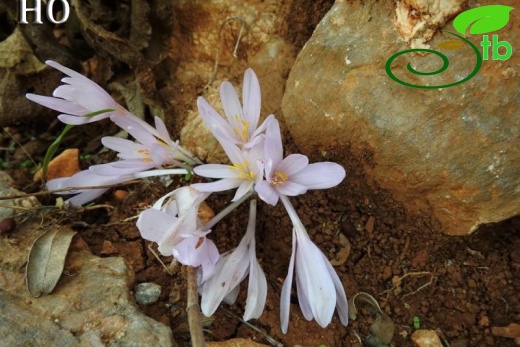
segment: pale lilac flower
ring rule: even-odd
[[[221,141],[222,146],[233,165],[213,164],[207,164],[198,166],[194,168],[194,172],[200,176],[212,178],[222,178],[216,182],[206,183],[198,183],[191,186],[198,190],[208,192],[224,191],[229,189],[238,188],[236,193],[232,201],[237,201],[247,193],[252,190],[254,184],[261,181],[263,168],[262,164],[263,152],[262,146],[256,146],[247,151],[242,151],[234,144],[228,141]]]
[[[202,291],[201,308],[202,312],[207,316],[211,316],[216,310],[223,300],[230,304],[234,302],[238,294],[240,282],[249,274],[249,278],[248,289],[245,312],[243,318],[246,321],[250,319],[254,319],[259,318],[263,311],[265,304],[267,292],[267,281],[256,257],[255,246],[256,200],[252,200],[250,204],[250,209],[249,220],[246,233],[236,249],[228,253],[221,256],[215,267],[215,274],[202,284],[201,293]]]
[[[266,131],[264,145],[264,153],[265,159],[264,163],[266,180],[256,184],[255,189],[261,199],[267,203],[273,205],[277,204],[280,195],[293,196],[299,195],[304,193],[309,189],[322,189],[334,187],[340,183],[344,178],[346,174],[344,168],[339,164],[331,162],[324,162],[309,164],[309,160],[306,156],[299,154],[291,154],[283,159],[283,150],[280,131],[278,122],[275,118],[269,124]]]
[[[63,113],[57,117],[65,124],[77,125],[94,122],[108,117],[114,114],[135,117],[120,105],[102,88],[97,84],[86,77],[54,61],[49,60],[45,63],[69,76],[62,79],[63,84],[54,90],[53,97],[42,96],[30,93],[25,95],[29,100]],[[95,116],[89,117],[84,116],[102,110],[112,110]]]
[[[324,328],[330,323],[335,308],[337,308],[341,323],[346,326],[348,325],[348,303],[342,283],[329,261],[316,245],[312,242],[289,200],[286,196],[281,195],[281,199],[294,225],[292,252],[287,276],[283,285],[280,302],[280,313],[281,329],[283,333],[287,333],[290,310],[290,296],[294,271],[296,265],[296,284],[299,304],[304,317],[308,320],[315,319],[320,326]]]
[[[199,192],[190,187],[181,187],[158,200],[153,207],[142,212],[138,218],[137,225],[143,238],[157,243],[159,252],[165,256],[172,256],[182,264],[196,267],[201,266],[202,270],[202,281],[206,280],[213,274],[215,264],[220,256],[214,243],[205,237],[211,230],[200,231],[201,223],[197,215],[200,204],[206,199],[209,194]]]
[[[261,135],[264,131],[267,125],[274,117],[273,115],[268,116],[266,120],[258,127],[261,108],[261,94],[259,82],[255,74],[252,69],[247,69],[244,76],[242,97],[243,103],[242,107],[236,92],[231,83],[226,81],[221,84],[220,93],[221,100],[227,120],[220,116],[213,108],[203,97],[199,97],[197,101],[199,112],[208,127],[219,142],[226,141],[230,141],[245,148],[250,148],[261,142]]]
[[[112,185],[130,181],[136,177],[129,175],[107,176],[98,175],[88,170],[83,170],[69,177],[58,178],[50,180],[46,183],[47,189],[52,190],[64,189],[74,187],[82,187],[86,188],[90,187]],[[67,200],[71,205],[80,206],[91,201],[105,193],[110,188],[99,188],[97,189],[78,189],[55,193],[60,195],[75,194],[75,196]]]
[[[144,127],[133,117],[112,116],[111,120],[134,137],[136,141],[129,140],[110,136],[101,138],[103,145],[108,148],[118,152],[118,157],[124,160],[109,163],[91,166],[90,170],[99,175],[116,175],[136,173],[154,168],[161,168],[167,166],[184,166],[180,161],[185,161],[193,163],[191,159],[178,150],[180,146],[170,138],[165,126],[160,118],[155,117],[156,128],[149,129]]]

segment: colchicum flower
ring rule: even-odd
[[[324,162],[309,164],[309,160],[306,156],[299,154],[292,154],[283,159],[283,150],[279,125],[277,120],[275,119],[269,123],[265,136],[264,148],[264,155],[265,159],[264,163],[266,180],[256,184],[255,189],[261,199],[267,203],[273,205],[277,204],[280,195],[293,196],[299,195],[304,193],[309,189],[324,189],[333,187],[339,184],[344,178],[346,174],[343,167],[333,162]]]
[[[236,92],[231,83],[226,81],[221,84],[220,93],[220,97],[227,121],[214,110],[203,97],[198,97],[197,102],[199,112],[208,127],[219,142],[228,141],[245,148],[250,148],[260,143],[262,139],[261,135],[264,131],[267,125],[275,116],[269,115],[265,121],[257,128],[259,120],[261,108],[261,94],[258,80],[252,69],[247,69],[244,76],[242,97],[243,101],[243,108],[241,105]]]
[[[304,227],[289,200],[286,196],[281,195],[281,199],[294,225],[292,251],[287,277],[282,288],[280,303],[280,319],[282,332],[286,333],[288,328],[290,305],[290,296],[295,266],[296,268],[296,284],[299,304],[304,317],[309,321],[314,318],[321,327],[326,327],[331,321],[335,308],[337,308],[341,323],[346,326],[348,325],[348,304],[341,280],[326,257],[310,239]]]
[[[46,188],[50,190],[57,190],[75,187],[84,189],[76,189],[57,193],[55,194],[66,195],[75,194],[75,196],[67,200],[71,205],[80,206],[93,200],[105,193],[110,188],[104,188],[90,189],[87,187],[106,186],[127,182],[136,178],[132,175],[104,176],[98,175],[87,169],[79,172],[69,177],[58,178],[50,180],[46,183]]]
[[[193,160],[178,150],[180,147],[177,142],[172,141],[168,133],[164,124],[160,118],[155,117],[155,121],[156,127],[152,133],[147,129],[142,127],[140,123],[135,121],[134,117],[111,116],[111,120],[135,138],[136,142],[129,140],[110,136],[102,138],[102,142],[104,146],[118,152],[118,157],[124,160],[109,163],[91,166],[90,170],[99,175],[117,175],[134,173],[155,168],[159,169],[171,165],[180,167],[184,165],[180,161],[188,162],[193,165]]]
[[[77,125],[94,122],[109,117],[114,114],[118,115],[135,117],[120,105],[102,88],[97,84],[86,77],[54,61],[49,60],[45,63],[69,76],[62,79],[63,84],[54,90],[53,97],[42,96],[30,93],[25,95],[28,99],[39,104],[63,113],[58,116],[59,120],[66,124]],[[103,110],[108,111],[91,117],[85,117],[86,115]]]
[[[223,300],[229,304],[233,304],[238,295],[240,284],[249,273],[249,281],[245,312],[243,318],[245,321],[252,319],[259,318],[263,311],[265,304],[267,292],[267,283],[265,275],[260,266],[256,257],[255,245],[256,201],[251,199],[250,207],[249,220],[246,233],[236,249],[228,253],[221,256],[215,267],[215,274],[208,280],[202,284],[201,293],[202,291],[201,308],[202,312],[207,316],[211,316],[216,310]]]
[[[260,182],[262,178],[263,164],[262,166],[263,150],[262,146],[256,146],[247,151],[242,151],[234,144],[228,141],[222,140],[221,143],[223,148],[233,165],[213,164],[207,164],[198,166],[194,168],[194,172],[199,176],[213,178],[221,178],[221,180],[209,183],[201,183],[193,184],[192,187],[200,191],[209,192],[223,191],[238,187],[237,191],[232,201],[238,200],[247,193],[252,190],[254,184]]]
[[[197,215],[200,204],[206,199],[209,194],[199,192],[189,187],[181,187],[158,200],[153,207],[142,212],[138,218],[137,225],[142,237],[147,240],[157,243],[159,252],[165,256],[172,256],[182,264],[196,267],[201,266],[202,270],[202,281],[206,280],[214,271],[214,267],[220,255],[214,243],[205,236],[211,231],[209,230],[203,232],[198,230],[202,225]],[[173,200],[165,201],[173,196]]]

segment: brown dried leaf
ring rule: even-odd
[[[26,278],[28,290],[33,297],[37,297],[50,294],[55,287],[63,271],[65,261],[72,239],[76,232],[66,228],[53,227],[36,239],[31,248],[29,255],[29,260],[26,269]]]

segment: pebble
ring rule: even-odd
[[[161,294],[161,286],[157,284],[148,282],[138,284],[137,289],[135,293],[135,298],[137,303],[141,305],[149,305],[157,302]]]
[[[416,347],[443,347],[443,346],[437,334],[434,330],[419,329],[412,334],[411,338],[413,342]]]

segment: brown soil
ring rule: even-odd
[[[513,340],[492,335],[492,328],[520,321],[520,217],[486,227],[465,238],[444,236],[426,211],[422,214],[410,214],[385,191],[370,182],[361,169],[365,165],[371,165],[369,154],[364,157],[352,157],[347,168],[347,178],[339,187],[325,191],[313,191],[292,200],[311,237],[329,259],[341,262],[335,268],[350,298],[360,291],[373,295],[395,324],[396,332],[391,346],[411,346],[410,335],[414,332],[413,317],[418,317],[422,328],[435,329],[447,347],[516,346]],[[149,281],[160,284],[163,289],[160,301],[150,306],[140,306],[143,312],[171,327],[179,346],[190,346],[185,308],[186,298],[185,272],[179,265],[168,273],[149,249],[149,243],[141,239],[133,218],[161,196],[181,184],[177,179],[167,188],[158,178],[120,189],[129,194],[117,199],[113,189],[95,203],[112,205],[114,209],[100,209],[73,215],[62,221],[73,226],[95,254],[102,256],[122,255],[136,272],[136,284]],[[356,336],[366,337],[375,315],[368,306],[363,306],[358,319],[343,328],[336,315],[328,328],[322,329],[313,321],[306,321],[300,311],[294,295],[288,334],[282,334],[279,325],[279,298],[291,251],[291,224],[281,204],[275,208],[260,203],[257,225],[257,254],[268,279],[268,298],[266,308],[261,318],[250,323],[286,346],[359,346]],[[61,129],[61,123],[51,125],[38,123],[9,128],[10,135],[3,134],[0,145],[13,150],[4,151],[1,158],[21,189],[32,193],[40,188],[32,180],[31,168],[25,168],[28,154],[37,162],[41,161],[45,150]],[[248,337],[259,342],[268,343],[264,336],[238,320],[244,310],[245,290],[244,286],[235,306],[222,305],[215,315],[204,322],[207,340],[221,341],[236,337]],[[99,154],[99,137],[116,131],[105,124],[74,128],[63,147],[81,148],[83,153],[93,153],[90,158],[81,160],[83,166],[108,160],[107,154]],[[306,6],[292,6],[291,12],[309,15],[307,25],[296,16],[288,24],[292,29],[285,34],[287,40],[299,47],[304,43],[323,14],[331,6],[332,1],[306,2]],[[247,206],[243,205],[218,224],[210,236],[222,252],[237,245],[247,225]],[[228,203],[232,194],[212,195],[208,202],[217,213]],[[339,240],[340,232],[351,242],[349,258],[344,259],[346,250]],[[290,151],[298,151],[291,143],[290,134],[286,134],[285,141]],[[53,198],[42,198],[44,204],[54,204]],[[112,73],[116,73],[123,65],[114,65]],[[172,259],[161,257],[162,263],[169,264]]]

